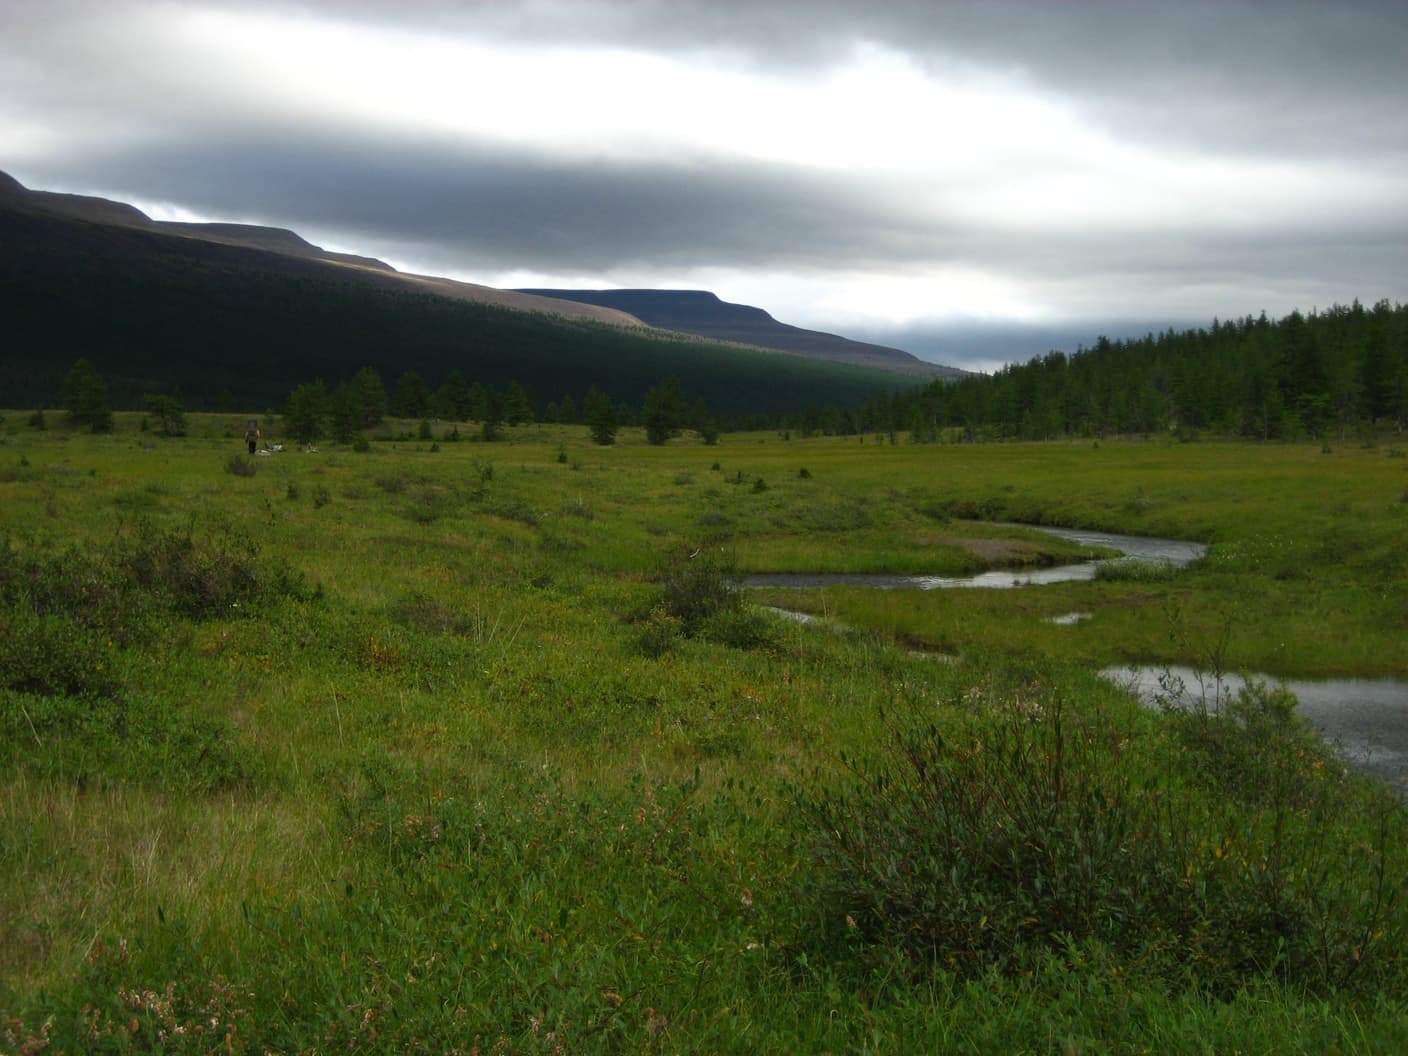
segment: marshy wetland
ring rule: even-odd
[[[1129,442],[933,445],[744,434],[652,448],[630,430],[605,449],[576,427],[517,426],[499,443],[374,439],[366,452],[336,447],[241,460],[243,418],[191,415],[191,436],[159,440],[123,414],[110,437],[31,429],[9,411],[0,427],[0,967],[0,1047],[52,1051],[820,1052],[825,1051],[1400,1051],[1408,1041],[1408,841],[1402,804],[1389,785],[1342,763],[1275,683],[1255,684],[1217,708],[1152,710],[1099,672],[1113,667],[1261,673],[1282,680],[1408,679],[1408,461],[1395,446]],[[1207,552],[1186,565],[1111,561],[1087,579],[1006,591],[733,585],[763,573],[1018,578],[1107,552],[1024,524],[1201,542]],[[768,614],[765,605],[811,613],[845,629],[835,633]]]

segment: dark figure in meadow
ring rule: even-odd
[[[245,436],[249,455],[255,455],[257,448],[260,434],[256,419],[252,418],[248,420]]]

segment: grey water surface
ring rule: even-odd
[[[1388,679],[1283,680],[1264,675],[1223,675],[1219,678],[1184,667],[1145,667],[1107,667],[1100,671],[1101,676],[1125,688],[1150,705],[1166,704],[1182,707],[1215,706],[1236,697],[1249,679],[1290,690],[1298,700],[1297,712],[1319,730],[1347,763],[1390,784],[1402,796],[1408,795],[1408,681]]]
[[[888,589],[1006,589],[1055,583],[1093,580],[1102,559],[1033,569],[987,571],[973,576],[953,577],[913,575],[831,573],[766,573],[749,575],[742,580],[744,587],[786,587],[809,588],[843,585]],[[1203,556],[1207,547],[1202,543],[1069,529],[1028,526],[1089,547],[1118,550],[1123,557],[1166,562],[1181,567]]]

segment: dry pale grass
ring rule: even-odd
[[[0,974],[39,985],[70,979],[99,937],[128,936],[158,915],[182,923],[216,949],[231,946],[220,939],[242,919],[241,903],[286,902],[330,896],[341,864],[337,859],[340,845],[322,813],[299,802],[231,795],[202,798],[177,797],[125,784],[86,788],[25,775],[21,770],[0,787]]]

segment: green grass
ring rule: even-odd
[[[1296,724],[1265,700],[1203,728],[1143,710],[1087,669],[1123,659],[1199,663],[1225,638],[1230,663],[1276,674],[1404,674],[1404,462],[1374,450],[1184,444],[894,446],[749,434],[651,448],[635,430],[603,449],[574,427],[516,427],[503,443],[407,441],[254,459],[254,477],[225,472],[241,445],[242,417],[190,415],[190,437],[157,441],[120,413],[112,437],[33,431],[10,411],[0,425],[1,640],[0,645],[0,1050],[48,1037],[52,1051],[630,1051],[1399,1052],[1405,1041],[1404,817],[1385,792],[1345,772]],[[1019,520],[1199,539],[1213,544],[1208,559],[1180,572],[1002,592],[769,592],[768,599],[834,616],[835,634],[741,608],[718,573],[740,569],[955,573],[1052,561],[1079,548],[1001,522]],[[1053,854],[1049,876],[1065,901],[1040,900],[992,852],[1011,831],[1149,862],[1143,929],[1101,930],[1098,914],[1129,911],[1118,873]],[[971,865],[970,904],[941,907],[978,937],[1006,919],[1011,941],[915,945],[898,905],[924,905],[946,887],[920,878],[942,852]],[[828,816],[876,833],[876,873],[827,849]],[[969,802],[955,845],[928,847],[931,811]],[[979,764],[1003,751],[1047,764],[1010,771]],[[1057,700],[1069,725],[1055,742],[1044,722]],[[1068,627],[1044,621],[1077,609],[1093,618]],[[1064,773],[1059,787],[1018,777]],[[929,774],[950,791],[926,801]]]

